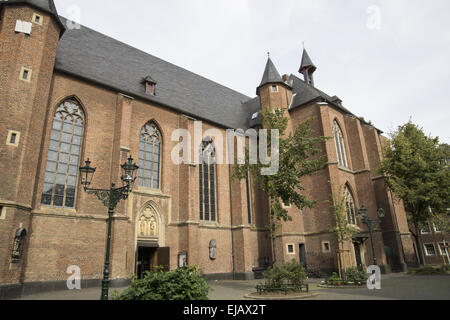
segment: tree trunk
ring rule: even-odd
[[[272,267],[277,262],[276,247],[276,229],[275,220],[274,216],[272,216],[272,220],[270,221],[271,225],[271,230],[272,246],[273,256]]]
[[[339,241],[338,248],[338,255],[339,263],[338,261],[339,272],[339,276],[341,280],[344,280],[344,268],[342,260],[342,257],[343,243],[340,243]]]
[[[272,238],[272,243],[273,257],[273,261],[272,266],[276,263],[277,259],[276,252],[276,239],[274,235]]]

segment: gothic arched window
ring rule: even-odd
[[[142,128],[140,136],[139,169],[138,178],[139,176],[139,186],[147,188],[159,189],[160,187],[161,152],[161,140],[162,142],[161,134],[157,126],[153,122],[149,122]]]
[[[200,220],[205,221],[216,221],[216,155],[214,146],[212,140],[208,139],[203,142],[201,147],[199,171],[200,189]]]
[[[356,215],[355,208],[354,199],[352,195],[348,186],[345,186],[344,192],[344,196],[346,208],[347,218],[348,223],[351,224],[356,225]]]
[[[339,125],[336,120],[333,123],[333,131],[335,143],[339,166],[343,167],[348,168],[348,163],[346,154],[345,147],[344,139],[342,131]]]
[[[53,120],[46,166],[43,191],[41,204],[59,207],[74,208],[75,204],[76,189],[80,162],[80,157],[84,131],[84,114],[78,102],[73,99],[68,99],[62,103],[57,109]]]

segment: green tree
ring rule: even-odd
[[[339,276],[342,280],[342,274],[346,272],[346,267],[343,261],[342,255],[344,248],[345,242],[352,240],[354,235],[360,233],[361,231],[358,226],[352,225],[348,223],[347,216],[347,210],[346,201],[344,193],[344,189],[345,185],[337,187],[331,182],[330,182],[332,189],[332,201],[331,206],[334,220],[334,224],[330,230],[334,235],[338,244],[338,248],[339,272]]]
[[[273,262],[277,262],[276,253],[276,233],[282,221],[292,221],[292,218],[281,203],[293,205],[300,209],[307,208],[313,208],[316,201],[308,199],[302,192],[304,189],[301,182],[302,177],[311,175],[323,168],[327,160],[326,155],[321,155],[320,143],[326,142],[327,138],[319,136],[314,137],[312,133],[311,124],[311,119],[302,123],[295,129],[293,133],[286,134],[288,120],[284,115],[285,109],[278,109],[273,112],[269,110],[261,111],[263,122],[263,128],[269,130],[279,130],[279,169],[277,173],[273,175],[263,175],[262,170],[270,167],[259,162],[256,164],[250,164],[250,155],[249,148],[246,149],[246,159],[245,164],[235,166],[233,177],[242,180],[250,173],[256,186],[266,193],[269,199],[270,205],[269,220],[270,222],[268,227],[272,239],[273,251]],[[272,146],[271,136],[269,133],[268,140],[268,150],[271,150]]]
[[[419,253],[420,263],[424,265],[424,254],[420,232],[420,226],[432,217],[433,213],[446,213],[450,205],[450,176],[446,161],[450,157],[448,149],[439,144],[439,139],[426,136],[421,128],[410,121],[391,134],[391,138],[384,148],[384,158],[380,165],[380,172],[384,175],[385,183],[404,204],[408,215],[408,219],[414,228],[413,233]]]

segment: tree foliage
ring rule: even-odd
[[[301,181],[302,177],[311,175],[323,168],[326,162],[326,156],[318,155],[321,151],[320,146],[327,138],[318,136],[314,137],[311,127],[311,119],[302,123],[295,129],[293,133],[286,134],[288,120],[284,115],[285,109],[278,109],[273,112],[267,110],[260,112],[262,116],[264,129],[271,130],[279,130],[279,171],[274,175],[261,175],[261,169],[270,167],[259,162],[256,164],[250,164],[249,157],[249,149],[246,150],[246,159],[245,164],[236,166],[234,172],[234,177],[242,180],[246,178],[248,173],[252,175],[255,185],[267,194],[270,200],[270,221],[273,222],[269,227],[272,237],[275,236],[276,228],[276,224],[282,221],[291,221],[292,219],[287,210],[282,206],[282,202],[286,204],[294,205],[300,209],[314,207],[316,201],[308,199],[302,192],[304,188]],[[271,150],[272,142],[269,134],[268,141],[268,149]]]
[[[384,149],[384,158],[380,165],[380,171],[383,175],[387,185],[404,204],[410,221],[415,226],[418,241],[421,233],[417,231],[419,226],[433,217],[433,213],[438,214],[446,213],[450,205],[450,172],[447,165],[447,161],[450,157],[449,148],[439,144],[439,139],[426,136],[421,128],[410,121],[391,134],[391,138]],[[423,253],[421,249],[421,258],[423,263]],[[422,249],[419,242],[418,247]]]
[[[445,212],[450,206],[450,172],[445,164],[446,159],[450,157],[448,149],[441,146],[438,138],[427,137],[422,130],[415,124],[410,122],[399,127],[397,131],[393,133],[391,139],[384,149],[384,159],[380,166],[380,171],[384,175],[386,184],[397,196],[402,199],[407,210],[412,216],[413,220],[419,222],[424,222],[432,217],[429,208],[434,212]]]
[[[346,241],[351,241],[354,235],[362,231],[360,229],[358,226],[349,224],[347,220],[347,213],[346,200],[344,194],[344,190],[345,184],[338,187],[335,187],[333,183],[330,182],[332,186],[332,194],[333,200],[331,206],[335,223],[329,231],[334,234],[341,250],[343,246]]]
[[[331,206],[334,220],[334,224],[330,230],[334,235],[338,244],[338,256],[340,267],[346,272],[346,267],[342,262],[346,260],[342,256],[343,251],[345,242],[353,240],[354,235],[360,233],[361,231],[359,227],[355,225],[349,224],[347,218],[347,214],[346,199],[344,193],[345,184],[337,187],[331,182],[330,182],[332,189],[332,201]],[[339,270],[340,278],[342,275],[341,269]]]

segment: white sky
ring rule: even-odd
[[[127,0],[54,0],[60,15],[78,20],[75,8],[79,8],[81,24],[250,96],[254,97],[263,74],[268,50],[280,74],[297,74],[300,65],[303,40],[312,60],[318,68],[315,74],[315,86],[328,94],[339,96],[346,107],[355,114],[373,122],[381,131],[390,132],[410,119],[424,128],[425,133],[440,137],[442,142],[450,143],[450,44],[450,0],[423,1],[419,0],[238,0]]]

